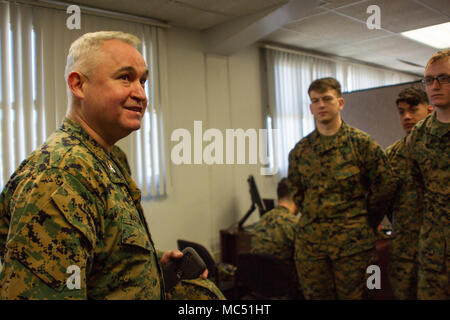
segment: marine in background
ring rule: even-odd
[[[392,215],[389,217],[393,226],[393,233],[390,248],[389,278],[394,298],[402,300],[409,300],[417,298],[417,272],[418,268],[417,257],[417,251],[419,232],[422,221],[422,199],[420,199],[416,189],[412,185],[412,179],[408,164],[408,159],[405,144],[407,135],[409,134],[416,123],[423,119],[433,111],[433,107],[429,104],[426,93],[420,88],[409,87],[402,90],[395,101],[401,124],[405,132],[405,136],[397,141],[386,149],[386,155],[395,173],[400,181],[398,188],[397,195],[394,201]]]
[[[293,262],[294,256],[294,249],[295,231],[298,220],[296,216],[298,212],[298,208],[293,200],[292,195],[289,190],[287,177],[279,181],[277,188],[278,206],[264,214],[254,227],[254,231],[251,240],[251,252],[255,253],[271,255],[287,261]]]

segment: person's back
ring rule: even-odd
[[[279,258],[293,261],[294,253],[294,248],[295,230],[298,220],[295,215],[290,212],[286,207],[278,206],[265,214],[254,226],[251,241],[251,252],[271,255]]]

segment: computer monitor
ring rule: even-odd
[[[239,221],[239,228],[242,228],[242,226],[249,217],[254,210],[258,207],[260,216],[261,218],[264,214],[266,212],[274,207],[274,199],[264,199],[262,200],[259,194],[253,175],[250,175],[247,180],[249,186],[249,190],[252,203],[250,208],[247,212],[245,216]]]

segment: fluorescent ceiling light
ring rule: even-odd
[[[441,24],[427,27],[409,31],[400,33],[402,35],[411,39],[427,45],[438,49],[442,49],[450,47],[450,22]]]

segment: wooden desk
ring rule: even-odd
[[[228,263],[233,265],[237,265],[237,255],[242,252],[249,252],[251,248],[251,231],[245,230],[246,229],[240,230],[236,227],[235,227],[224,230],[220,230],[221,257],[221,262]]]
[[[220,230],[221,258],[221,262],[237,265],[237,255],[242,252],[249,252],[251,248],[251,238],[252,234],[251,229],[245,230],[246,229],[240,230],[236,227],[224,230]],[[390,239],[381,239],[376,241],[376,249],[378,257],[377,265],[380,267],[381,273],[381,290],[377,290],[375,297],[376,300],[389,300],[393,298],[387,272],[388,270]]]

